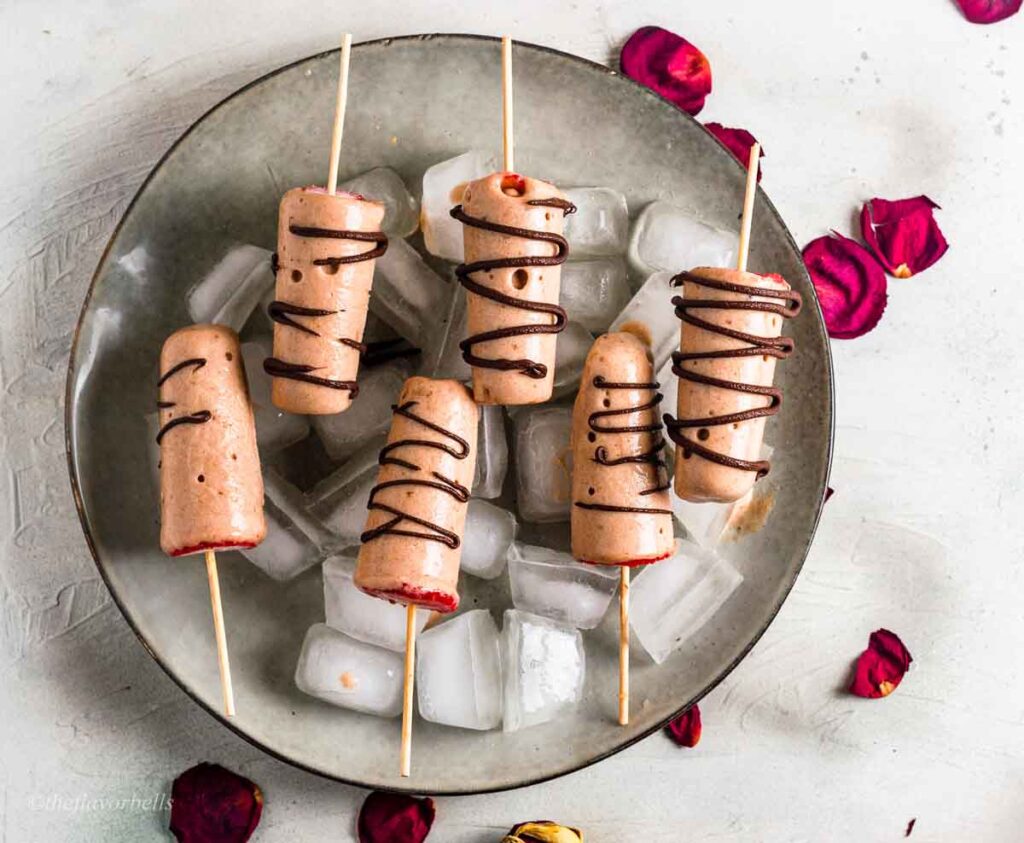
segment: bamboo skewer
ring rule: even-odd
[[[514,172],[514,122],[513,107],[511,38],[503,35],[501,44],[502,48],[502,102],[503,124],[503,169],[505,173]]]
[[[215,551],[207,550],[205,555],[213,618],[219,670],[225,716],[230,717],[235,716],[235,707],[226,638]]]
[[[415,676],[416,616],[416,606],[408,603],[407,610],[405,664],[401,741],[400,772],[401,777],[409,777],[411,770],[411,750],[414,684]]]
[[[342,37],[340,56],[339,78],[337,87],[335,116],[332,133],[330,162],[327,189],[329,194],[335,194],[337,189],[339,162],[345,115],[347,104],[349,69],[352,35],[346,32]]]
[[[760,150],[760,144],[756,142],[751,146],[748,162],[746,183],[742,215],[737,265],[738,271],[746,271],[748,258],[753,209],[756,196],[757,178],[759,166]]]
[[[629,566],[624,565],[620,567],[621,574],[619,594],[620,645],[619,654],[619,704],[618,721],[620,725],[628,725],[629,721],[630,698],[629,683],[629,648],[630,644],[629,621],[629,605],[630,571]]]

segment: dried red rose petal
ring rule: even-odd
[[[246,843],[261,820],[263,801],[261,789],[251,781],[219,765],[203,762],[183,773],[172,783],[170,829],[179,843]]]
[[[695,704],[669,722],[666,729],[673,741],[681,747],[692,748],[699,743],[702,732],[702,725],[699,705]]]
[[[748,131],[741,128],[727,127],[715,121],[704,124],[706,129],[736,157],[745,168],[749,165],[750,150],[757,139]],[[757,179],[760,183],[763,171],[759,166]],[[763,158],[765,154],[762,146],[759,158]]]
[[[868,698],[879,698],[887,696],[898,686],[913,660],[909,652],[897,635],[887,629],[878,629],[870,635],[868,647],[858,658],[853,679],[849,691],[858,696]]]
[[[887,303],[887,280],[883,268],[867,250],[857,242],[833,232],[831,236],[825,236],[812,241],[804,247],[803,258],[815,288],[829,336],[838,339],[853,339],[866,334],[878,324]]]
[[[656,92],[690,114],[695,115],[700,112],[712,87],[710,63],[700,50],[681,36],[659,27],[647,26],[637,30],[623,46],[620,57],[621,70],[626,76]]]
[[[420,843],[429,835],[435,816],[435,807],[431,798],[418,798],[402,794],[374,791],[365,800],[360,810],[357,826],[359,843]]]
[[[948,244],[933,215],[933,210],[940,207],[924,195],[913,198],[893,201],[876,198],[864,204],[861,214],[862,236],[874,254],[888,271],[897,278],[908,278],[934,264],[948,250]]]
[[[1008,18],[1020,11],[1024,0],[957,0],[958,5],[964,15],[970,22],[978,24],[991,24]]]

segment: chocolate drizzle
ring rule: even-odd
[[[376,259],[387,251],[388,237],[382,231],[370,232],[344,230],[302,226],[291,224],[288,232],[303,238],[322,238],[375,243],[374,249],[353,255],[323,258],[314,260],[313,265],[334,267]],[[264,361],[264,370],[273,377],[286,378],[338,390],[349,390],[353,399],[358,395],[358,388],[355,381],[335,380],[312,375],[318,367],[288,362],[272,357]],[[307,307],[275,299],[267,308],[268,315],[276,323],[316,337],[322,337],[321,332],[292,317],[305,317],[315,319],[333,315],[341,311]],[[338,337],[336,341],[363,354],[367,352],[367,346],[354,338]],[[278,253],[274,253],[270,261],[275,274],[281,269]]]
[[[189,414],[173,418],[161,427],[156,436],[156,444],[161,444],[164,437],[169,431],[180,425],[193,425],[205,423],[212,418],[212,414],[209,410],[203,409]],[[206,358],[190,358],[177,363],[159,377],[157,387],[161,387],[171,378],[178,373],[188,368],[197,371],[205,366],[207,362]],[[176,406],[174,401],[157,400],[157,409],[170,409]]]
[[[455,271],[460,282],[467,291],[515,309],[552,315],[553,321],[549,324],[530,324],[485,331],[466,338],[459,343],[465,362],[471,366],[508,371],[518,371],[532,379],[543,379],[548,373],[547,365],[530,359],[490,358],[481,357],[472,351],[475,345],[517,336],[536,334],[557,334],[564,330],[567,320],[566,311],[558,305],[518,298],[506,294],[473,280],[470,276],[476,272],[487,272],[495,269],[558,266],[566,261],[568,253],[568,243],[563,236],[555,233],[504,225],[468,215],[460,203],[450,211],[451,216],[465,225],[493,232],[536,241],[551,242],[557,249],[553,256],[525,256],[484,260],[460,264]],[[530,200],[526,204],[560,209],[565,216],[577,211],[572,203],[556,197]]]
[[[648,433],[655,434],[650,448],[638,454],[632,454],[616,458],[609,458],[607,450],[602,444],[595,449],[593,461],[604,466],[614,466],[624,464],[647,464],[653,467],[655,476],[654,485],[640,492],[640,496],[647,496],[670,488],[666,464],[661,455],[666,442],[661,435],[662,425],[657,419],[656,409],[663,399],[662,394],[656,391],[660,385],[656,382],[608,382],[600,375],[593,377],[592,386],[598,389],[615,390],[642,390],[654,392],[649,401],[619,409],[610,409],[592,412],[588,418],[588,426],[594,439],[599,434],[617,434]],[[672,515],[671,509],[634,507],[576,501],[574,505],[582,509],[610,512]],[[649,411],[654,411],[655,421],[649,424],[601,424],[600,420]]]
[[[416,486],[432,488],[447,494],[463,505],[469,501],[470,493],[469,488],[433,470],[429,479],[421,477],[406,477],[379,483],[372,488],[367,506],[369,510],[380,510],[394,516],[377,527],[364,531],[360,538],[363,544],[385,535],[397,535],[439,542],[453,549],[459,548],[461,541],[457,534],[429,521],[419,518],[376,500],[378,493],[384,489],[402,486]],[[396,465],[415,473],[422,472],[421,466],[393,454],[401,449],[416,446],[440,450],[459,460],[465,460],[470,452],[470,444],[458,435],[412,412],[418,402],[409,401],[399,406],[393,405],[393,412],[441,435],[446,441],[427,439],[402,439],[389,443],[381,450],[378,461],[381,466]],[[399,528],[406,521],[423,528],[426,532]]]
[[[683,364],[689,361],[765,356],[784,360],[794,351],[794,341],[788,337],[766,338],[712,323],[693,314],[690,310],[756,311],[776,314],[784,318],[794,318],[802,308],[802,297],[795,291],[743,285],[703,277],[690,272],[682,272],[672,278],[671,284],[679,286],[686,281],[710,289],[736,293],[744,298],[736,299],[687,299],[677,296],[672,299],[676,315],[682,322],[712,333],[747,343],[746,347],[714,351],[683,353],[678,351],[673,353],[673,373],[682,380],[747,394],[760,395],[771,400],[764,406],[739,412],[710,417],[678,419],[666,414],[664,418],[669,437],[681,448],[684,458],[694,454],[715,463],[740,470],[756,472],[758,480],[770,471],[770,463],[765,460],[747,461],[716,451],[685,436],[681,431],[691,428],[705,428],[736,423],[777,414],[782,404],[782,392],[779,388],[716,378],[685,368]],[[782,300],[779,302],[753,300],[753,296]]]

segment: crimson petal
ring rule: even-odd
[[[360,810],[357,826],[359,843],[421,843],[428,836],[435,818],[435,807],[432,799],[414,797],[402,794],[374,791],[365,800]]]
[[[978,24],[989,24],[998,22],[1014,15],[1021,10],[1024,0],[956,0],[963,14],[970,22]]]
[[[710,133],[732,153],[746,169],[749,163],[750,151],[753,144],[757,142],[755,137],[747,130],[741,128],[727,127],[715,121],[704,124],[706,130]],[[757,178],[760,182],[762,175],[762,170],[759,166]],[[765,154],[762,146],[759,158],[763,158]]]
[[[690,114],[695,115],[701,111],[712,88],[711,66],[708,60],[698,48],[679,35],[659,27],[649,26],[638,29],[623,46],[620,56],[621,70],[626,76],[656,92]]]
[[[872,251],[889,272],[897,278],[908,278],[934,264],[946,253],[948,244],[934,217],[933,211],[940,207],[925,195],[894,201],[875,198],[865,203],[861,212],[862,236]]]
[[[878,324],[887,303],[887,280],[882,267],[868,251],[857,242],[833,232],[831,236],[825,236],[812,241],[803,250],[804,262],[815,288],[829,336],[838,339],[852,339],[866,334]]]
[[[701,738],[702,728],[701,713],[698,705],[694,704],[668,723],[666,730],[674,742],[680,747],[693,748],[698,744]]]
[[[179,843],[246,843],[261,819],[263,797],[260,788],[251,781],[219,765],[203,762],[183,773],[172,783],[170,829]]]
[[[868,648],[859,656],[852,681],[849,689],[852,694],[866,698],[879,698],[887,696],[899,685],[913,660],[907,648],[896,634],[886,629],[879,629],[872,633],[869,639]]]

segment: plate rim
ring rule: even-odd
[[[370,784],[323,770],[271,748],[240,728],[191,689],[155,650],[130,615],[113,586],[96,545],[82,496],[75,455],[73,397],[79,359],[81,332],[102,272],[127,219],[155,176],[196,128],[229,102],[282,73],[303,64],[340,53],[339,46],[302,57],[275,68],[241,86],[209,107],[178,136],[151,168],[116,223],[94,269],[73,332],[64,391],[64,434],[67,468],[76,511],[91,557],[115,605],[140,643],[153,660],[190,699],[239,737],[277,760],[304,771],[354,787],[406,794],[429,794],[435,796],[465,796],[509,791],[547,782],[583,770],[625,750],[653,734],[715,689],[749,654],[774,621],[789,596],[804,566],[819,525],[832,468],[835,437],[835,376],[830,343],[816,294],[806,269],[802,272],[811,296],[817,326],[823,335],[828,387],[828,430],[823,488],[806,543],[799,552],[794,572],[762,626],[731,662],[722,669],[708,685],[659,722],[607,750],[563,768],[511,783],[425,791],[401,784]],[[550,54],[624,80],[645,95],[670,106],[688,120],[699,123],[694,116],[610,66],[554,48],[516,39],[514,45]],[[353,44],[353,50],[410,41],[484,41],[500,43],[501,37],[480,34],[435,32],[383,37]],[[801,252],[791,232],[765,191],[758,185],[758,197],[766,211],[775,217],[795,253]],[[726,155],[737,168],[743,169],[741,162],[718,142],[719,153]]]

